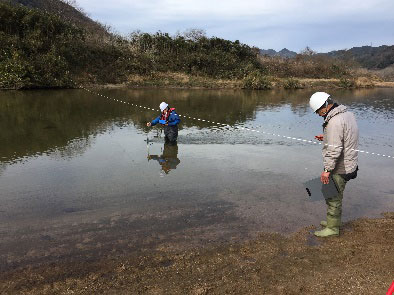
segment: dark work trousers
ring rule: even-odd
[[[177,141],[178,133],[178,126],[176,125],[174,126],[164,126],[164,130],[165,138],[166,141],[171,142],[173,143]]]

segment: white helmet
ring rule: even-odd
[[[164,102],[163,101],[160,105],[160,109],[162,113],[164,110],[165,109],[168,107],[168,104]]]
[[[309,104],[312,110],[315,112],[322,107],[327,100],[330,96],[328,93],[322,92],[315,92],[310,98]]]

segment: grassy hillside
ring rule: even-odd
[[[94,83],[117,83],[127,81],[129,75],[151,75],[158,72],[177,72],[196,76],[200,75],[213,78],[241,79],[250,72],[257,72],[262,75],[264,70],[257,60],[257,55],[252,48],[238,42],[233,42],[214,37],[209,38],[200,32],[196,31],[181,35],[173,36],[159,32],[155,34],[135,33],[128,39],[113,35],[104,39],[91,38],[93,33],[84,27],[68,21],[56,14],[39,9],[33,9],[19,5],[10,5],[3,2],[0,6],[0,41],[4,45],[0,54],[0,87],[8,88],[53,87],[67,87],[73,85],[71,79]]]
[[[99,35],[108,36],[108,33],[105,27],[99,23],[94,21],[87,16],[82,10],[76,6],[76,2],[70,0],[66,1],[56,0],[0,0],[0,2],[7,3],[13,5],[22,5],[28,8],[32,8],[41,10],[59,16],[63,20],[71,23],[77,26],[84,28],[88,31],[93,34]]]
[[[92,35],[87,30],[64,20],[57,15],[36,9],[30,9],[21,5],[15,6],[0,2],[0,41],[2,48],[0,55],[0,88],[65,87],[71,87],[73,84],[72,79],[91,75],[93,79],[113,79],[113,75],[118,75],[115,66],[122,53],[120,49],[113,44],[117,42],[116,38],[105,43],[88,37]],[[110,65],[108,68],[103,65]]]
[[[15,0],[11,1],[0,0],[0,42],[2,46],[0,53],[0,88],[33,88],[74,87],[76,83],[92,83],[96,84],[123,83],[133,86],[223,87],[257,89],[270,89],[274,84],[288,88],[296,88],[305,87],[295,78],[318,79],[337,79],[339,87],[352,87],[356,85],[355,80],[354,62],[319,55],[307,50],[290,59],[286,58],[262,56],[259,49],[248,46],[237,41],[230,41],[215,37],[207,37],[202,30],[191,30],[174,36],[161,32],[150,34],[137,31],[125,37],[111,33],[103,26],[93,21],[82,12],[65,2],[57,0]]]
[[[376,47],[368,46],[356,47],[346,50],[341,50],[333,51],[326,53],[317,53],[317,55],[336,59],[346,62],[352,63],[367,69],[378,70],[394,65],[394,46],[390,46],[382,45],[384,46]],[[290,51],[285,48],[278,52],[272,49],[264,50],[260,50],[260,54],[263,56],[273,57],[292,58],[296,58],[300,56],[296,52]]]
[[[383,69],[390,66],[394,64],[394,46],[388,46],[384,45],[379,47],[364,46],[360,47],[354,47],[348,50],[344,50],[334,51],[327,53],[328,56],[338,58],[344,60],[349,60],[354,61],[360,64],[364,68],[377,70],[378,69]]]

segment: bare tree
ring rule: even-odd
[[[204,38],[207,38],[205,30],[201,29],[193,28],[189,29],[186,29],[188,30],[184,31],[182,35],[183,35],[186,40],[197,41]]]
[[[313,51],[308,45],[306,48],[300,51],[300,54],[306,56],[312,56],[316,54],[316,51]]]

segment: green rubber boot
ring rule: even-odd
[[[340,217],[336,217],[336,218],[328,216],[327,217],[326,227],[322,230],[313,232],[315,233],[313,234],[318,237],[322,237],[339,236],[339,227],[341,223],[341,221]]]
[[[339,228],[341,225],[342,206],[343,192],[346,186],[346,182],[343,177],[338,174],[333,174],[332,178],[336,185],[338,189],[338,195],[332,198],[326,199],[327,209],[327,222],[323,221],[320,224],[326,228],[320,231],[316,231],[314,234],[319,237],[323,237],[338,236],[339,234]]]
[[[339,236],[339,228],[329,228],[327,227],[322,230],[313,232],[315,233],[313,234],[318,237],[326,237],[335,236]]]
[[[326,227],[327,225],[327,221],[324,221],[324,220],[320,222],[320,224],[321,226]]]
[[[324,227],[327,227],[327,221],[324,221],[324,220],[320,222],[320,225]],[[341,226],[342,226],[342,224],[338,225]]]

